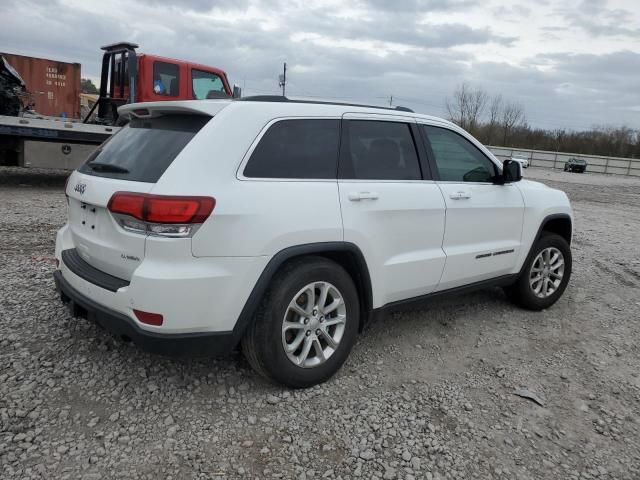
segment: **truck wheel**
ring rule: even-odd
[[[556,234],[543,231],[543,234],[533,247],[520,276],[513,285],[505,289],[508,297],[515,303],[524,308],[537,311],[547,308],[554,304],[564,292],[570,278],[572,266],[572,259],[570,247],[564,238]]]
[[[338,371],[348,356],[355,342],[359,323],[359,304],[357,291],[349,274],[338,263],[319,257],[305,257],[288,264],[275,275],[265,295],[252,324],[242,340],[243,353],[255,371],[270,380],[294,388],[306,388],[326,381]]]

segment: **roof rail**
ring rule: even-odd
[[[349,106],[371,108],[407,112],[414,113],[414,111],[407,107],[400,106],[392,107],[388,107],[373,105],[342,102],[336,102],[321,100],[297,99],[292,99],[285,96],[277,95],[258,95],[254,96],[249,96],[236,99],[238,101],[272,102],[275,103],[291,103],[314,104],[326,105]]]

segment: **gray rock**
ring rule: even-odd
[[[374,451],[370,450],[366,450],[362,452],[360,452],[359,457],[363,459],[364,460],[373,460],[376,456]]]
[[[269,404],[276,404],[280,402],[280,399],[277,397],[271,394],[268,394],[266,398],[266,402]]]

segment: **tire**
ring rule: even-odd
[[[509,287],[505,288],[505,292],[511,301],[520,306],[527,309],[537,311],[548,308],[554,304],[562,295],[570,279],[572,268],[572,257],[570,247],[564,238],[559,235],[544,231],[542,236],[533,246],[519,277],[514,284]],[[549,260],[552,266],[557,265],[558,261],[553,261],[553,253],[557,251],[562,255],[562,276],[557,284],[559,268],[550,270],[548,279],[551,283],[547,283],[546,287],[539,282],[545,283],[545,268],[539,273],[543,280],[531,282],[533,276],[538,277],[532,269],[544,265],[539,261],[539,255],[546,251],[550,252]],[[553,291],[545,295],[543,288],[548,292],[552,287]],[[540,287],[537,294],[534,287]],[[545,261],[543,257],[541,262]]]
[[[338,264],[325,258],[309,256],[294,260],[286,264],[273,278],[254,319],[242,340],[242,350],[245,357],[256,372],[271,381],[293,388],[306,388],[325,382],[338,371],[348,356],[355,342],[358,330],[360,314],[358,293],[350,275]],[[330,308],[339,297],[344,302],[325,314],[326,321],[321,308],[315,309],[313,305],[319,304],[322,290],[327,285],[325,308]],[[336,348],[331,348],[323,331],[327,332],[337,344]],[[294,351],[288,354],[285,350],[285,342],[290,346],[299,345]],[[285,320],[296,327],[284,331]],[[316,301],[310,304],[311,284]],[[311,345],[304,358],[304,351],[310,341]],[[324,359],[320,356],[317,348],[323,351]],[[300,310],[306,310],[306,315],[300,314]],[[344,314],[344,323],[340,323]],[[293,363],[300,360],[304,363]]]
[[[565,164],[564,169],[564,171],[567,172],[568,170],[568,168]]]

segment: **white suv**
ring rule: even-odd
[[[372,315],[446,293],[490,286],[503,286],[509,297],[526,308],[537,310],[551,306],[562,295],[571,274],[572,211],[565,193],[521,178],[519,163],[507,161],[503,164],[470,135],[448,121],[403,110],[263,97],[249,99],[150,103],[120,107],[120,115],[128,115],[131,121],[101,147],[67,180],[68,222],[57,234],[55,282],[64,302],[69,302],[76,316],[87,316],[117,335],[156,353],[225,354],[240,346],[250,363],[261,375],[292,387],[307,387],[329,379],[345,361],[361,328]]]

